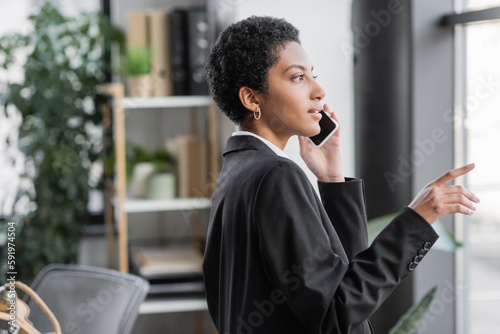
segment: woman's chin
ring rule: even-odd
[[[303,136],[309,137],[314,136],[320,133],[321,129],[318,122],[317,124],[316,122],[315,126],[311,127],[312,128],[308,130],[306,135]]]
[[[317,124],[317,122],[313,124],[303,124],[303,126],[295,128],[293,132],[296,135],[305,137],[309,137],[314,136],[320,133],[321,129],[318,122]]]

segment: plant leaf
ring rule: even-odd
[[[434,297],[437,288],[435,285],[431,290],[427,292],[425,296],[419,301],[419,303],[413,306],[401,317],[393,328],[389,332],[389,334],[414,334],[417,330],[421,320],[425,315]]]
[[[368,233],[369,244],[371,244],[378,234],[394,219],[397,214],[396,213],[392,213],[392,214],[385,215],[380,217],[374,218],[368,221],[367,229]]]
[[[443,251],[454,252],[458,248],[462,247],[463,245],[455,239],[452,233],[439,221],[436,221],[432,226],[436,232],[440,236],[432,248]]]
[[[439,236],[439,238],[433,246],[433,249],[444,251],[453,252],[458,248],[462,247],[462,244],[456,240],[451,232],[439,221],[438,221],[431,225]],[[394,219],[397,214],[393,213],[372,219],[368,221],[368,234],[369,244],[371,244],[378,234]]]

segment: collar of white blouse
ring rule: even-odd
[[[288,155],[285,152],[269,141],[258,135],[254,133],[247,131],[237,131],[232,134],[233,136],[244,135],[249,135],[257,138],[267,145],[267,146],[279,156],[284,157],[290,159]]]

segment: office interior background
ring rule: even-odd
[[[379,216],[377,209],[385,205],[388,210],[397,210],[402,205],[396,197],[410,199],[419,189],[448,169],[471,162],[476,163],[476,169],[458,182],[470,188],[482,201],[473,217],[447,217],[441,221],[462,245],[453,251],[434,249],[407,281],[392,304],[382,308],[374,322],[380,328],[393,324],[392,313],[415,303],[433,286],[439,288],[418,333],[454,333],[467,334],[496,333],[500,325],[498,310],[500,306],[500,177],[497,172],[500,161],[500,21],[499,0],[470,0],[374,1],[368,6],[366,1],[346,0],[337,1],[317,0],[304,1],[222,0],[192,1],[174,0],[110,0],[109,4],[111,21],[122,29],[127,30],[127,11],[148,9],[165,9],[188,5],[209,5],[215,10],[211,19],[220,27],[252,15],[267,15],[285,18],[299,29],[302,44],[310,56],[320,83],[328,94],[324,100],[339,116],[342,127],[345,174],[358,177],[383,175],[382,184],[374,183],[370,192],[388,194],[379,200],[389,203],[370,205],[370,193],[368,199],[369,218]],[[21,120],[14,109],[0,111],[0,216],[6,219],[10,216],[24,161],[15,141]],[[146,145],[157,142],[156,134],[165,131],[184,132],[185,115],[164,117],[155,112],[147,114],[127,113],[126,132],[135,142]],[[137,332],[164,333],[189,333],[195,331],[193,320],[201,314],[187,311],[164,314],[141,314],[136,323]],[[26,17],[45,2],[41,0],[20,0],[0,3],[0,35],[30,30]],[[137,233],[147,238],[154,233],[181,235],[188,233],[187,225],[160,227],[162,220],[177,220],[176,213],[129,214],[130,234]],[[78,263],[100,267],[108,266],[105,233],[89,233],[82,236]],[[53,1],[65,14],[76,15],[82,11],[100,11],[103,6],[99,0],[80,1],[59,0]],[[284,151],[313,178],[298,155],[298,141],[293,137]],[[93,191],[88,209],[98,213],[105,210],[101,192]],[[22,69],[0,70],[0,82],[21,80]],[[234,127],[219,116],[220,149]],[[207,312],[202,310],[203,331],[210,332],[210,320]],[[0,234],[0,245],[5,246],[6,236]],[[385,159],[387,152],[392,152],[392,162]],[[455,15],[472,11],[473,15]]]

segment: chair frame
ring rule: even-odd
[[[128,334],[132,332],[136,319],[139,313],[139,307],[145,299],[149,290],[149,285],[148,281],[138,276],[105,268],[93,267],[81,265],[65,264],[52,264],[43,268],[39,273],[31,285],[31,288],[36,292],[44,281],[47,275],[55,272],[70,273],[75,273],[81,276],[86,276],[94,278],[102,278],[108,280],[112,279],[136,285],[137,286],[126,309],[121,318],[118,328],[118,334]],[[30,308],[36,302],[26,294],[24,300]]]

